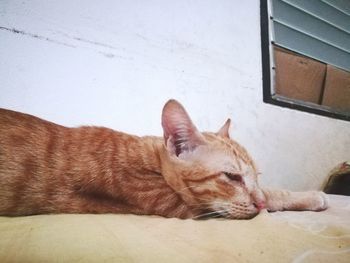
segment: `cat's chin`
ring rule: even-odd
[[[193,219],[198,220],[218,219],[234,219],[238,220],[243,219],[251,219],[257,216],[259,213],[258,211],[256,212],[244,214],[242,213],[224,213],[216,211],[212,211],[210,212],[206,212],[193,217]]]
[[[248,219],[252,219],[258,215],[260,213],[253,213],[255,214],[241,215],[232,215],[224,217],[227,219],[245,220]]]
[[[227,216],[221,213],[214,211],[210,212],[209,212],[198,215],[193,217],[193,219],[198,220],[206,220],[216,218],[214,219],[224,218],[228,218]]]

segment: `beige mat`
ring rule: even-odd
[[[232,220],[214,219],[203,221],[168,219],[153,217],[126,215],[48,215],[14,218],[0,217],[0,262],[333,262],[350,262],[350,197],[340,196],[331,196],[331,208],[323,212],[285,212],[271,213],[263,212],[253,220]]]

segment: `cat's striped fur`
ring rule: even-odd
[[[231,218],[252,218],[264,207],[272,211],[287,209],[294,210],[321,210],[327,208],[327,199],[323,193],[317,192],[292,193],[287,191],[260,190],[257,181],[257,171],[254,163],[244,148],[228,137],[229,121],[216,133],[200,133],[193,124],[183,107],[177,101],[171,100],[163,107],[162,122],[165,137],[139,137],[100,127],[90,127],[68,128],[26,114],[0,109],[0,215],[15,216],[52,213],[127,213],[185,218],[199,218],[203,215],[220,216]]]

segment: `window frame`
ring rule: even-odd
[[[269,12],[268,6],[270,1],[268,0],[260,0],[260,15],[261,37],[261,51],[262,65],[263,95],[263,99],[264,103],[272,104],[273,105],[292,109],[328,117],[341,120],[350,121],[350,116],[345,113],[337,111],[329,107],[301,101],[283,97],[284,96],[274,95],[273,92],[273,69],[271,66],[273,62],[272,53],[272,44],[274,44],[270,39],[270,27],[271,23],[270,22],[271,18]]]

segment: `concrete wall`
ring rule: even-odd
[[[2,0],[0,6],[0,107],[26,112],[68,126],[87,124],[101,125],[139,135],[152,134],[161,136],[160,114],[163,105],[168,98],[175,98],[183,103],[201,130],[217,130],[229,116],[233,121],[232,135],[251,152],[262,172],[261,184],[299,190],[319,188],[331,168],[342,161],[350,159],[350,123],[264,104],[262,100],[262,84],[259,9],[259,1],[205,0],[150,1],[138,0],[113,1],[71,0],[52,1],[30,0]]]

